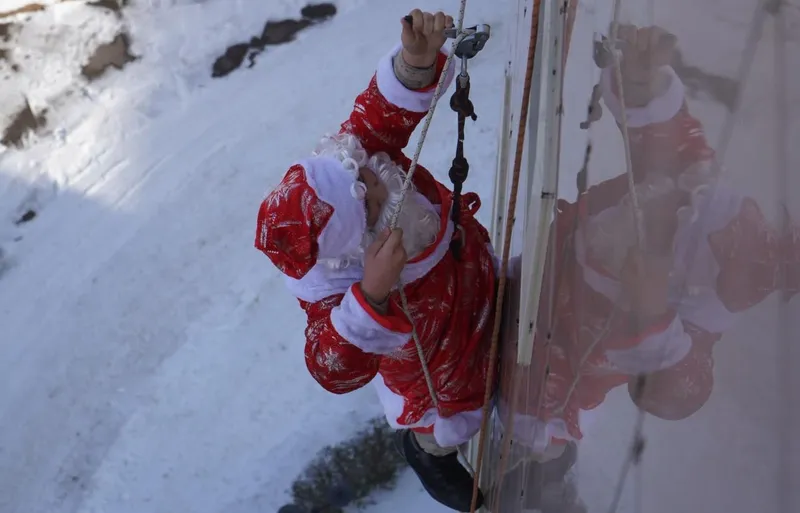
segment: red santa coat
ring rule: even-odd
[[[554,274],[543,282],[558,288],[553,303],[553,326],[548,326],[551,302],[542,300],[528,383],[546,383],[542,390],[535,386],[514,405],[501,402],[501,418],[507,419],[507,407],[514,408],[515,439],[541,452],[551,443],[582,438],[578,412],[600,406],[609,390],[626,383],[638,404],[651,414],[674,421],[691,415],[707,401],[713,388],[713,346],[733,324],[736,314],[757,304],[778,288],[781,275],[792,294],[800,287],[800,230],[796,226],[783,235],[768,225],[755,201],[718,182],[693,194],[646,176],[654,172],[685,187],[713,168],[714,151],[708,146],[701,123],[689,113],[680,79],[669,69],[673,78],[671,89],[644,108],[627,109],[633,166],[651,248],[669,243],[676,263],[670,278],[669,311],[640,330],[631,325],[629,314],[619,308],[621,292],[619,261],[633,241],[634,226],[625,226],[629,217],[627,178],[624,174],[590,188],[573,203],[559,201],[554,249],[547,257],[555,259]],[[606,105],[618,120],[622,112],[610,86],[610,70],[604,70],[601,82]],[[641,373],[647,376],[644,394],[636,394],[636,379]],[[611,232],[628,234],[628,240],[615,240]],[[541,297],[549,299],[551,291],[546,286]]]
[[[348,393],[374,381],[390,424],[433,433],[440,445],[451,446],[468,441],[479,429],[488,362],[494,303],[495,269],[488,233],[473,217],[481,203],[475,194],[462,195],[463,250],[460,262],[455,260],[448,247],[455,231],[450,218],[453,194],[423,167],[417,166],[413,181],[416,188],[441,214],[441,227],[434,244],[406,265],[402,277],[411,315],[431,372],[439,403],[439,411],[434,409],[411,333],[411,324],[401,309],[397,293],[392,294],[386,316],[376,312],[365,300],[358,286],[364,271],[355,265],[336,271],[318,264],[299,279],[287,277],[287,284],[307,314],[305,358],[309,372],[326,390],[338,394]],[[391,58],[401,50],[399,46],[381,61],[367,89],[357,97],[351,116],[341,125],[341,131],[356,136],[369,154],[384,152],[407,171],[411,162],[402,152],[415,128],[425,115],[432,100],[434,87],[419,91],[408,90],[395,78]],[[280,211],[283,198],[274,193],[263,203],[259,218],[259,234],[274,220],[266,213]],[[290,168],[285,181],[304,173],[303,163]],[[442,72],[446,56],[443,52],[439,57],[438,73]],[[258,242],[269,237],[258,235],[257,244],[263,251],[269,242]],[[303,247],[311,245],[301,240],[295,242]],[[452,66],[449,73],[450,81],[454,75]],[[272,259],[281,268],[279,259]]]

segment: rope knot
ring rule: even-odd
[[[464,118],[469,117],[474,121],[477,120],[477,116],[474,111],[474,106],[469,97],[470,87],[469,76],[460,75],[457,80],[456,89],[450,100],[450,108]]]
[[[462,156],[456,156],[453,161],[448,175],[451,181],[455,185],[460,185],[464,183],[468,177],[469,167],[467,159]]]

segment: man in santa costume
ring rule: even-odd
[[[626,384],[633,401],[646,412],[666,420],[681,420],[697,412],[713,392],[713,346],[734,324],[738,314],[758,304],[774,291],[783,290],[787,301],[800,290],[800,230],[787,216],[786,231],[779,231],[766,220],[755,200],[725,184],[713,149],[708,144],[701,122],[689,112],[684,86],[670,64],[678,40],[658,27],[640,28],[628,25],[619,29],[625,103],[623,108],[611,60],[601,50],[595,60],[602,69],[597,95],[618,123],[626,115],[631,147],[632,170],[644,226],[644,240],[637,241],[627,175],[623,174],[581,192],[575,203],[559,200],[554,242],[544,282],[529,383],[544,383],[520,395],[516,404],[500,403],[500,416],[514,423],[514,441],[528,445],[538,462],[557,459],[569,444],[582,438],[578,413],[598,407],[612,388]],[[600,119],[600,105],[594,105],[592,120]]]
[[[456,206],[451,192],[422,167],[417,167],[394,231],[387,229],[411,161],[401,152],[431,104],[436,84],[444,71],[449,86],[455,70],[444,70],[444,30],[453,24],[449,16],[413,11],[411,23],[402,19],[402,43],[382,58],[368,87],[356,99],[354,108],[338,135],[324,138],[313,155],[292,165],[279,185],[264,200],[258,213],[256,245],[286,276],[287,285],[307,314],[305,357],[309,373],[328,391],[342,395],[374,382],[389,423],[398,430],[398,447],[433,499],[458,511],[469,511],[473,477],[458,461],[456,450],[479,430],[486,379],[496,277],[488,233],[473,217],[481,203],[476,194],[464,194]],[[412,322],[424,352],[438,401],[438,411],[434,406],[412,336]],[[395,285],[401,281],[408,300],[408,313],[402,310]],[[450,218],[451,209],[460,208],[460,225],[456,228]],[[449,248],[455,236],[461,247],[458,260]]]

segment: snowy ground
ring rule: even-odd
[[[349,112],[354,97],[367,83],[378,59],[397,42],[400,17],[421,2],[340,0],[333,21],[304,31],[294,43],[265,51],[254,68],[240,70],[222,80],[210,79],[211,63],[228,46],[258,33],[268,17],[297,17],[300,1],[176,0],[133,3],[121,21],[77,2],[65,2],[28,17],[24,43],[37,52],[13,86],[27,94],[34,109],[49,107],[48,126],[22,150],[8,148],[0,157],[0,245],[13,260],[0,279],[0,374],[3,378],[0,408],[0,511],[11,513],[271,512],[287,501],[289,484],[320,448],[348,437],[379,411],[371,389],[341,397],[326,394],[307,374],[302,357],[304,318],[268,261],[253,248],[255,213],[264,192],[278,181],[291,161],[306,154],[325,131],[334,131]],[[474,102],[480,119],[469,127],[470,188],[486,196],[491,192],[498,118],[500,114],[507,1],[475,2],[468,8],[468,22],[489,22],[497,32],[472,69]],[[120,24],[129,29],[137,61],[90,84],[77,75],[91,44],[109,41]],[[445,180],[455,140],[455,116],[444,107],[432,127],[422,161]],[[398,496],[413,511],[437,511],[411,476],[404,476],[399,487],[369,511],[389,513]],[[39,212],[34,220],[17,226],[13,222],[28,207]],[[0,13],[25,2],[2,0]],[[453,12],[458,2],[445,0],[436,5]],[[3,89],[3,105],[18,101]],[[70,89],[70,101],[55,101]],[[13,53],[26,51],[21,41]]]

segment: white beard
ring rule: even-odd
[[[619,276],[629,249],[635,245],[637,228],[633,217],[630,192],[621,199],[619,203],[600,212],[589,219],[585,232],[588,254],[593,260],[601,265],[614,276]],[[652,176],[635,186],[641,209],[645,208],[648,202],[662,195],[672,192],[675,188],[674,181],[664,176]]]
[[[325,137],[318,146],[313,155],[331,157],[340,160],[350,172],[354,166],[370,168],[387,189],[388,195],[375,226],[366,230],[363,236],[361,245],[355,254],[345,255],[337,259],[327,259],[323,263],[332,269],[341,269],[354,264],[363,265],[365,249],[373,243],[380,232],[389,227],[392,216],[401,200],[401,192],[406,176],[405,171],[391,160],[387,154],[381,152],[369,157],[356,137],[349,134],[340,134],[335,136]],[[413,185],[409,185],[397,221],[397,227],[403,230],[403,244],[409,259],[416,257],[435,241],[440,230],[440,216],[427,199],[416,191]]]
[[[366,231],[361,248],[366,249],[375,239],[380,232],[389,227],[392,216],[402,200],[402,207],[399,212],[397,223],[397,227],[403,230],[403,244],[409,259],[416,257],[435,241],[440,229],[440,217],[428,200],[416,191],[412,184],[408,189],[403,201],[401,193],[406,174],[401,167],[392,162],[386,154],[378,153],[370,159],[368,166],[378,177],[388,190],[388,198],[384,204],[378,220],[373,228]]]
[[[616,276],[620,273],[628,250],[636,244],[636,227],[632,213],[630,192],[623,197],[619,203],[600,212],[590,219],[585,230],[588,253],[592,259]],[[674,214],[678,216],[679,229],[683,229],[695,222],[702,213],[706,212],[709,200],[718,184],[715,166],[708,162],[702,162],[691,166],[675,180],[662,175],[651,175],[634,187],[642,210],[646,210],[650,201],[656,200],[661,196],[672,192],[677,189],[689,193],[691,200],[689,204],[678,209]],[[673,214],[666,211],[667,216]]]

